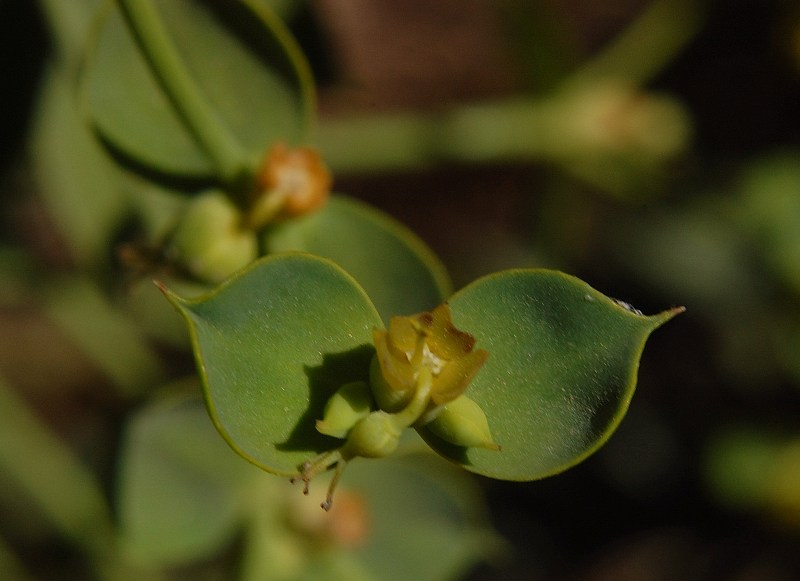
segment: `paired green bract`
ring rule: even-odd
[[[479,279],[449,298],[454,324],[477,338],[477,346],[490,352],[488,360],[466,391],[484,410],[502,452],[453,446],[423,428],[420,433],[433,450],[471,471],[494,478],[523,481],[541,478],[562,471],[589,455],[605,441],[623,417],[634,391],[639,358],[650,333],[683,309],[674,309],[646,317],[607,297],[574,277],[548,270],[510,270]],[[341,440],[322,435],[314,428],[328,399],[344,382],[367,381],[373,352],[371,331],[384,325],[367,295],[352,277],[327,259],[301,253],[283,253],[260,260],[203,298],[186,300],[167,291],[167,296],[188,322],[212,420],[230,445],[243,456],[269,472],[295,476],[302,462],[341,445]]]

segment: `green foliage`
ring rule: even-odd
[[[748,238],[762,253],[765,262],[772,272],[779,278],[795,293],[800,293],[800,195],[800,155],[792,150],[767,156],[750,165],[739,179],[738,190],[739,199],[735,210],[736,216]]]
[[[118,0],[114,2],[40,0],[54,39],[28,144],[32,175],[54,229],[28,251],[0,248],[0,302],[23,306],[42,318],[47,364],[62,357],[84,373],[74,383],[98,389],[62,395],[60,384],[32,397],[43,404],[41,417],[8,386],[0,383],[0,500],[19,486],[54,528],[82,551],[92,575],[112,581],[173,578],[172,569],[203,562],[245,580],[310,579],[436,580],[454,577],[499,549],[468,471],[501,480],[529,481],[561,472],[596,451],[618,426],[633,396],[641,353],[649,334],[683,309],[646,317],[570,276],[551,270],[519,269],[484,276],[453,295],[448,272],[421,237],[368,203],[331,192],[328,168],[358,171],[406,170],[444,160],[471,163],[544,160],[613,193],[636,191],[686,145],[689,123],[680,104],[612,76],[627,45],[670,15],[669,0],[660,0],[605,57],[561,87],[552,79],[553,94],[458,107],[429,116],[410,113],[328,123],[316,131],[315,91],[309,66],[283,20],[302,9],[287,0]],[[772,241],[766,260],[794,285],[795,237],[788,234],[796,208],[783,190],[798,180],[789,168],[772,190],[742,186],[742,209],[760,218],[751,236]],[[376,355],[376,334],[404,324],[413,345],[381,344],[404,365],[402,397],[384,399],[379,390],[392,388]],[[265,471],[306,481],[330,483],[325,509],[338,482],[340,491],[329,515]],[[643,81],[690,32],[658,35],[655,52],[635,61],[635,81]],[[25,574],[2,539],[0,543],[0,573]],[[51,411],[63,400],[91,401],[83,415]],[[23,383],[41,370],[22,357]],[[182,378],[193,355],[201,380]],[[287,199],[301,198],[298,211],[289,212]],[[274,151],[281,151],[279,169],[269,166]],[[150,282],[155,277],[177,312]],[[771,166],[752,178],[761,185]],[[775,223],[786,231],[773,239]]]
[[[164,70],[147,62],[152,56],[138,47],[119,10],[101,10],[83,81],[83,91],[92,120],[105,141],[137,163],[148,169],[175,175],[214,179],[218,168],[191,110],[187,111],[184,103],[176,102],[175,92],[195,89],[201,93],[198,115],[211,115],[208,123],[220,125],[246,152],[248,164],[258,163],[266,145],[279,139],[295,143],[306,140],[313,108],[313,91],[305,62],[281,22],[267,9],[252,1],[229,2],[224,8],[213,2],[183,2],[159,1],[153,3],[163,19],[164,27],[175,46],[178,70]],[[190,84],[191,88],[169,86],[171,82]]]
[[[246,463],[240,462],[210,428],[208,418],[196,397],[176,394],[163,401],[156,402],[130,419],[126,428],[119,477],[118,504],[122,540],[126,551],[133,560],[148,566],[173,565],[202,558],[219,550],[234,539],[239,512],[245,508],[237,498],[237,487],[241,488],[250,472]]]
[[[314,428],[315,420],[322,419],[325,402],[344,383],[367,379],[366,369],[372,355],[370,347],[372,328],[380,325],[380,318],[368,298],[352,278],[334,264],[309,255],[281,254],[259,262],[202,299],[186,300],[168,295],[187,320],[199,358],[211,415],[223,435],[236,450],[263,469],[291,476],[309,455],[332,447],[333,439],[320,435]]]
[[[511,480],[532,480],[560,472],[581,460],[597,449],[610,435],[621,420],[633,395],[640,356],[648,334],[682,310],[677,309],[648,318],[608,298],[578,279],[557,272],[538,270],[520,270],[500,273],[480,279],[455,294],[449,301],[456,325],[475,334],[480,347],[489,352],[489,358],[468,389],[469,395],[485,410],[496,443],[503,447],[500,453],[480,448],[457,449],[426,432],[422,433],[432,447],[472,471],[493,477]]]
[[[442,579],[498,549],[500,543],[486,527],[484,515],[476,508],[476,490],[453,469],[432,457],[414,451],[415,443],[406,443],[404,455],[376,466],[354,467],[343,480],[340,512],[323,516],[316,505],[296,496],[297,490],[242,461],[219,438],[200,399],[191,393],[191,384],[167,386],[169,395],[134,414],[126,427],[122,449],[118,508],[124,552],[140,565],[153,568],[179,565],[222,552],[237,533],[246,536],[243,580],[309,578],[319,575],[338,580]],[[404,533],[409,527],[420,528],[422,536],[410,543]]]
[[[795,527],[800,519],[800,438],[783,430],[768,430],[739,425],[721,430],[710,440],[706,452],[705,477],[710,489],[717,495],[724,504],[736,510],[750,512],[764,512],[779,521]]]
[[[357,280],[370,297],[385,322],[394,315],[407,315],[433,308],[451,293],[451,284],[447,273],[439,260],[427,246],[407,228],[383,213],[359,201],[336,195],[321,211],[299,219],[278,224],[264,232],[264,246],[268,252],[280,252],[290,250],[300,250],[328,258],[336,262]]]
[[[68,71],[51,66],[43,81],[43,88],[38,105],[40,113],[32,130],[28,147],[35,161],[34,174],[44,193],[43,200],[62,234],[72,256],[84,267],[97,267],[108,260],[108,246],[128,207],[129,200],[124,189],[120,188],[118,175],[80,116],[75,102],[73,80]]]
[[[521,270],[501,273],[478,280],[449,299],[455,325],[476,336],[478,346],[489,352],[489,359],[468,388],[469,396],[484,410],[501,451],[451,445],[423,427],[422,434],[433,449],[471,471],[507,480],[533,480],[564,470],[597,449],[621,420],[633,393],[639,359],[647,336],[681,309],[648,318],[608,298],[577,279],[551,271]],[[272,472],[290,475],[320,453],[336,449],[340,444],[317,433],[314,423],[324,417],[324,406],[343,384],[368,380],[372,356],[371,329],[381,326],[368,297],[354,281],[331,262],[305,254],[282,254],[255,264],[205,297],[189,301],[167,294],[189,324],[212,418],[231,445],[247,459]],[[363,440],[380,441],[383,427],[359,422],[352,432],[362,450],[367,445]],[[345,457],[355,443],[351,437],[344,448]]]

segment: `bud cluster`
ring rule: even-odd
[[[222,190],[210,190],[193,199],[175,226],[164,249],[165,258],[193,277],[203,282],[218,283],[256,259],[259,255],[258,232],[271,223],[304,215],[319,210],[327,201],[331,185],[331,177],[318,152],[306,147],[290,148],[280,142],[273,145],[266,154],[255,179],[255,186],[245,207],[240,207]]]

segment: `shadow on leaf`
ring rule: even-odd
[[[463,466],[467,466],[471,464],[467,454],[467,448],[450,443],[442,439],[423,426],[417,430],[422,439],[427,443],[438,453],[449,460]]]
[[[363,345],[345,352],[323,355],[322,365],[303,368],[308,380],[309,393],[307,409],[300,416],[297,423],[285,441],[277,444],[276,449],[284,451],[292,451],[309,450],[318,453],[333,449],[341,445],[343,440],[323,435],[316,431],[315,421],[321,419],[327,401],[343,384],[359,380],[368,381],[370,363],[374,354],[374,347],[370,345]]]

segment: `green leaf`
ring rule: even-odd
[[[800,189],[800,170],[798,166],[800,151],[781,151],[757,160],[749,165],[738,180],[739,195],[736,199],[735,216],[740,224],[738,230],[749,235],[748,248],[756,250],[763,258],[768,267],[795,292],[800,292],[800,199],[797,194]]]
[[[168,293],[168,297],[184,316],[189,326],[212,418],[222,434],[235,450],[252,462],[270,472],[287,475],[295,474],[299,465],[316,453],[336,447],[341,441],[319,434],[313,424],[321,416],[327,399],[345,382],[367,380],[369,363],[373,354],[371,330],[381,326],[381,320],[365,293],[351,277],[329,260],[296,252],[261,259],[208,295],[189,301]]]
[[[304,141],[313,110],[313,89],[307,65],[285,27],[270,10],[259,3],[239,0],[222,4],[208,0],[189,2],[158,0],[156,6],[188,74],[216,115],[215,121],[225,125],[252,157],[249,161],[255,165],[270,143],[277,140]],[[92,120],[105,141],[115,149],[145,168],[167,174],[208,179],[214,176],[214,162],[200,144],[154,76],[128,30],[119,10],[106,7],[99,15],[95,38],[89,52],[83,78],[83,90]]]
[[[396,315],[407,315],[429,310],[442,302],[452,291],[448,275],[435,254],[414,234],[404,226],[387,215],[359,201],[337,195],[320,211],[303,218],[287,221],[268,230],[263,238],[266,251],[302,250],[331,259],[353,276],[365,290],[385,321]]]
[[[34,174],[41,197],[71,256],[82,266],[96,267],[108,260],[111,241],[121,223],[128,208],[128,196],[120,186],[119,176],[81,118],[75,100],[72,77],[66,69],[51,66],[47,72],[37,107],[37,114],[28,146]]]
[[[454,579],[461,578],[476,563],[499,552],[503,542],[488,525],[481,497],[475,482],[467,478],[465,474],[429,452],[394,456],[377,462],[355,462],[345,471],[343,488],[363,495],[369,503],[372,528],[365,544],[354,551],[354,555],[375,578],[385,581]],[[407,534],[413,528],[414,534]]]
[[[165,370],[157,353],[149,343],[137,323],[107,299],[98,286],[88,279],[76,277],[65,277],[50,282],[44,300],[44,307],[47,314],[70,338],[107,376],[119,388],[119,392],[129,397],[140,395],[163,377]]]
[[[313,485],[309,499],[301,494],[300,489],[257,469],[234,454],[214,430],[201,400],[193,395],[193,381],[166,386],[175,392],[143,408],[132,417],[123,434],[117,508],[123,550],[139,566],[169,567],[207,559],[225,549],[238,536],[244,539],[244,578],[263,579],[282,571],[282,578],[310,578],[355,579],[352,567],[371,573],[369,579],[398,579],[433,580],[451,577],[499,549],[500,540],[489,527],[477,485],[465,473],[430,453],[411,452],[379,462],[354,463],[343,476],[339,497],[344,513],[322,513],[316,496],[325,490],[325,477]],[[351,526],[338,533],[334,525],[337,518],[356,525],[364,518],[363,540],[348,539],[354,532]],[[426,529],[424,536],[412,539],[402,533],[412,526]],[[329,567],[345,568],[335,574]]]
[[[603,295],[582,281],[559,272],[540,270],[511,270],[482,278],[460,291],[448,301],[457,327],[475,335],[478,346],[490,352],[488,359],[467,390],[467,395],[478,403],[486,414],[495,442],[503,447],[501,451],[458,447],[447,444],[428,431],[421,430],[423,437],[435,450],[471,471],[499,479],[523,481],[537,479],[560,472],[584,459],[605,442],[623,417],[634,391],[639,360],[646,340],[651,332],[683,309],[674,309],[649,318]]]
[[[125,431],[121,456],[121,470],[119,480],[118,507],[123,545],[128,555],[141,565],[156,566],[176,565],[212,555],[231,542],[240,522],[239,490],[253,473],[262,474],[233,453],[215,431],[200,398],[173,396],[143,409],[132,418]]]

